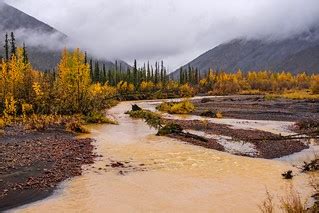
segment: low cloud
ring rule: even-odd
[[[251,0],[192,0],[188,1],[182,0],[95,0],[90,1],[62,0],[51,1],[47,0],[9,0],[6,2],[51,25],[69,36],[72,41],[72,45],[79,46],[97,57],[112,59],[122,59],[131,63],[135,58],[142,63],[148,60],[153,61],[163,59],[169,67],[171,71],[206,51],[221,43],[240,37],[255,38],[261,38],[269,40],[286,38],[308,30],[319,21],[319,0],[261,0],[257,1]],[[30,40],[32,44],[38,41]]]

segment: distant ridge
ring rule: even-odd
[[[50,35],[54,35],[54,42],[58,42],[60,48],[51,48],[43,49],[43,47],[31,46],[27,43],[27,47],[29,55],[30,61],[34,68],[45,71],[55,69],[60,60],[61,53],[67,42],[68,36],[45,23],[5,3],[0,3],[0,40],[1,44],[0,49],[0,56],[4,54],[3,44],[4,38],[6,32],[14,32],[17,36],[17,42],[24,42],[25,37],[32,36],[37,34],[42,35],[41,37],[49,44],[52,39]],[[110,69],[115,67],[114,63],[108,60],[100,59],[99,62],[105,64],[107,69]],[[126,63],[126,62],[119,60],[124,70],[131,66]],[[21,31],[25,32],[24,38],[19,38],[19,31],[21,34]]]
[[[319,27],[314,27],[294,37],[276,41],[272,41],[252,39],[235,39],[227,43],[222,44],[212,49],[201,55],[184,66],[182,67],[187,70],[188,66],[198,68],[201,72],[201,74],[206,74],[209,69],[220,70],[231,72],[236,72],[239,68],[243,71],[261,70],[284,71],[289,71],[295,73],[301,72],[314,73],[319,73]],[[178,78],[179,74],[179,70],[177,70],[171,74],[171,78]]]

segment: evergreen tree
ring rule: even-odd
[[[103,68],[102,79],[102,83],[105,84],[107,80],[106,67],[106,66],[103,62]]]
[[[156,62],[155,65],[155,77],[154,81],[156,81],[153,83],[157,84],[159,81],[159,73],[158,66],[158,62]]]
[[[162,60],[161,63],[161,68],[160,81],[163,82],[164,82],[164,65]]]
[[[5,60],[8,61],[9,61],[9,42],[8,35],[6,32],[5,39],[5,43],[4,47],[5,49]]]
[[[184,84],[184,72],[182,66],[180,69],[180,74],[179,72],[180,76],[180,84]]]
[[[133,76],[133,83],[135,87],[137,86],[138,82],[138,76],[137,78],[138,73],[136,72],[138,72],[137,67],[137,62],[135,59],[134,61]]]
[[[11,56],[16,55],[16,48],[15,37],[13,32],[11,32],[11,38],[10,42],[11,46]]]
[[[151,74],[149,61],[148,60],[147,67],[147,81],[151,81]]]
[[[90,59],[90,77],[92,81],[94,81],[94,77],[93,66],[93,59]]]
[[[23,43],[23,60],[24,64],[28,64],[29,60],[28,61],[28,56],[26,48],[25,43]]]
[[[85,65],[87,65],[87,61],[88,63],[87,58],[87,52],[85,50],[85,57],[84,61]]]
[[[95,64],[94,75],[94,82],[100,82],[100,72],[99,63],[98,60]]]

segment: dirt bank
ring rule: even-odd
[[[201,100],[195,100],[193,101],[196,107],[196,111],[192,114],[199,115],[207,110],[218,111],[222,113],[224,117],[228,118],[232,118],[254,120],[264,120],[287,121],[291,121],[295,122],[300,120],[315,119],[319,120],[319,100],[291,100],[283,99],[267,100],[262,96],[230,96],[228,97],[205,98]]]
[[[258,130],[254,130],[234,129],[227,125],[222,124],[208,123],[204,124],[202,121],[196,120],[191,121],[177,120],[166,120],[166,121],[175,123],[181,125],[183,129],[188,129],[193,130],[202,131],[208,134],[226,136],[230,137],[235,141],[239,141],[248,142],[254,145],[257,151],[257,153],[254,157],[269,159],[277,158],[299,152],[309,147],[302,142],[298,140],[284,140],[278,135],[268,132]],[[218,146],[208,146],[208,144],[204,144],[199,142],[196,143],[192,142],[192,144],[198,145],[222,151],[224,150]],[[189,142],[187,139],[178,137],[171,135],[173,137],[180,139],[184,141]],[[209,144],[213,144],[212,140]]]
[[[91,164],[96,156],[93,153],[92,139],[76,139],[74,135],[58,128],[48,130],[40,132],[26,132],[18,127],[6,129],[6,134],[0,137],[0,212],[9,209],[42,199],[50,195],[60,182],[72,177],[81,175],[82,171],[82,165]]]

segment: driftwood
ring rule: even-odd
[[[135,104],[133,105],[132,106],[132,110],[133,112],[137,111],[141,111],[142,109],[142,108]]]
[[[311,163],[304,162],[304,164],[302,168],[302,172],[307,172],[318,171],[319,169],[319,159],[316,159],[310,162]]]

